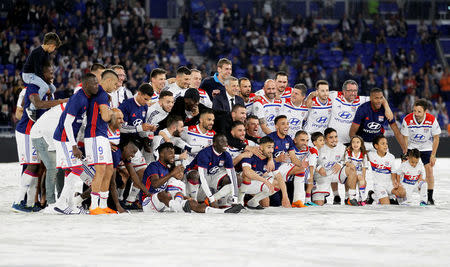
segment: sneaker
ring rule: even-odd
[[[191,213],[191,208],[189,200],[188,202],[187,200],[182,208],[185,213]]]
[[[37,116],[36,110],[32,110],[28,107],[27,109],[26,107],[26,112],[28,116],[28,118],[34,122],[36,122]]]
[[[334,196],[333,205],[341,205],[341,200],[340,196]]]
[[[89,209],[89,214],[91,215],[95,215],[108,214],[108,213],[99,207],[98,207],[94,209]]]
[[[433,199],[429,199],[427,203],[427,205],[435,205],[434,200]]]
[[[350,205],[348,203],[349,198],[346,198],[344,201],[345,206],[346,205]]]
[[[297,200],[299,201],[296,201],[292,203],[292,207],[296,208],[300,208],[307,207],[306,204],[305,206],[301,200]]]
[[[250,206],[247,206],[247,208],[255,210],[262,210],[265,208],[260,205],[258,205],[254,207]]]
[[[242,210],[246,208],[240,204],[232,204],[232,206],[224,211],[224,213],[238,213]]]
[[[347,205],[354,206],[359,206],[359,205],[356,199],[350,199],[352,200],[348,199],[346,202]]]
[[[374,193],[373,189],[372,191],[371,189],[368,193],[368,197],[366,201],[366,204],[370,204],[369,205],[373,203],[374,202],[374,198],[372,196]]]
[[[21,201],[19,204],[15,203],[13,203],[12,208],[11,206],[12,211],[17,212],[31,212],[32,210],[32,208],[31,207],[27,207],[25,203],[25,201]]]
[[[204,203],[206,206],[210,206],[210,203],[208,198],[205,198]]]
[[[399,205],[399,203],[397,199],[388,199],[390,200],[390,204],[393,205]]]
[[[82,207],[69,207],[63,210],[57,207],[54,207],[54,211],[55,211],[60,214],[67,215],[76,215],[85,214],[89,214],[89,212]]]
[[[58,212],[53,208],[55,208],[55,204],[51,204],[49,205],[41,211],[43,212],[41,213],[48,214],[59,214],[59,212]]]
[[[39,202],[36,202],[35,204],[31,209],[32,212],[38,212],[43,209],[43,208]]]
[[[420,206],[427,206],[427,203],[425,201],[421,201],[420,204]]]
[[[307,202],[306,201],[305,206],[319,206],[319,205],[311,201]]]
[[[117,214],[118,212],[108,207],[102,209],[108,214]]]

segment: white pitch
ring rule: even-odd
[[[0,266],[127,266],[131,265],[156,266],[363,266],[446,266],[450,260],[450,159],[438,158],[435,169],[436,179],[435,193],[436,207],[419,207],[418,199],[409,206],[397,206],[383,207],[378,205],[361,207],[335,206],[314,207],[298,209],[269,208],[261,212],[250,211],[240,214],[148,214],[138,213],[123,215],[89,216],[69,216],[13,213],[10,209],[15,193],[20,168],[17,163],[0,165]]]

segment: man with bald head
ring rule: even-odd
[[[271,79],[265,80],[263,91],[264,89],[264,95],[257,100],[256,99],[253,108],[253,113],[259,118],[260,122],[261,129],[262,131],[261,136],[264,136],[276,130],[275,129],[274,119],[278,116],[279,110],[282,104],[282,99],[276,99],[276,90],[277,90],[275,81]]]

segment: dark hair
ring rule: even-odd
[[[90,66],[90,71],[93,72],[93,71],[102,70],[106,69],[106,68],[103,64],[99,63],[93,63],[91,67]]]
[[[415,101],[414,106],[419,106],[423,107],[423,108],[425,112],[428,108],[429,104],[427,100],[422,98],[423,99],[419,99]]]
[[[160,68],[156,68],[152,70],[150,74],[151,79],[152,78],[156,78],[155,77],[161,74],[165,74],[168,72],[163,69]]]
[[[44,37],[43,42],[44,45],[48,45],[52,44],[56,46],[57,48],[61,46],[61,41],[59,37],[56,33],[52,32],[48,32],[50,33],[46,33]]]
[[[244,123],[240,121],[233,121],[232,126],[231,124],[231,129],[235,129],[234,128],[241,125],[245,127]]]
[[[198,90],[194,88],[190,88],[186,90],[184,97],[184,99],[191,99],[195,101],[196,102],[198,102],[200,100],[200,96]]]
[[[238,109],[241,108],[247,109],[246,108],[244,105],[240,104],[235,104],[232,109],[231,111],[234,112]]]
[[[286,72],[282,71],[278,71],[275,75],[275,79],[277,79],[278,76],[284,76],[288,77],[288,74]]]
[[[279,120],[282,119],[287,119],[287,116],[283,115],[278,115],[275,119],[274,121],[275,125],[276,125]]]
[[[416,148],[408,150],[407,155],[409,156],[407,157],[420,158],[420,151],[417,149]]]
[[[179,121],[183,121],[182,117],[178,115],[171,115],[167,117],[167,127],[169,127],[174,124],[178,122]]]
[[[315,132],[311,134],[311,142],[313,142],[318,141],[316,140],[320,137],[324,137],[324,135],[320,132]]]
[[[251,120],[249,119],[254,119],[259,120],[259,118],[255,115],[252,114],[247,116],[247,121]]]
[[[213,139],[213,143],[214,143],[221,137],[225,137],[226,139],[226,135],[222,133],[218,133],[214,135]]]
[[[101,78],[103,79],[105,77],[110,74],[115,76],[118,80],[119,79],[118,75],[114,70],[110,69],[106,69],[106,70],[102,72]]]
[[[173,93],[170,91],[162,91],[159,96],[159,99],[161,99],[167,96],[173,96]]]
[[[154,90],[152,86],[148,83],[144,83],[139,86],[138,91],[145,95],[147,95],[151,97],[152,95],[153,97]]]
[[[375,87],[370,90],[370,95],[372,95],[374,93],[382,93],[383,95],[383,90],[377,87]]]
[[[315,84],[315,88],[318,89],[319,85],[329,85],[329,83],[325,80],[318,80]]]
[[[191,74],[191,70],[185,66],[182,66],[178,68],[176,72],[177,77],[178,76],[183,74],[185,75],[189,75]]]
[[[239,78],[238,82],[239,84],[240,87],[242,82],[243,81],[249,81],[251,83],[249,79],[245,77],[241,77],[243,78]]]
[[[295,137],[295,138],[300,135],[304,134],[307,135],[307,132],[303,130],[300,130],[296,132]]]
[[[266,143],[274,143],[273,139],[272,138],[268,136],[265,136],[259,139],[259,144],[262,145]]]
[[[388,139],[383,135],[378,135],[373,139],[372,143],[375,148],[375,145],[379,143],[381,139]]]
[[[360,150],[362,154],[362,155],[366,155],[367,154],[367,150],[365,146],[364,140],[358,135],[354,135],[356,136],[351,137],[350,143],[347,149],[350,151],[352,151],[352,143],[353,139],[355,139],[356,138],[360,140],[361,144]]]
[[[95,76],[93,73],[87,73],[84,75],[83,76],[81,80],[82,84],[84,84],[90,79],[96,78],[96,74]]]
[[[201,117],[203,114],[214,114],[214,111],[213,110],[209,108],[205,108],[200,114]]]
[[[324,136],[325,138],[330,134],[333,132],[337,132],[334,128],[328,127],[330,128],[326,128],[324,132]]]
[[[295,89],[297,89],[301,91],[304,96],[305,96],[307,92],[307,88],[305,84],[301,83],[299,83],[295,85],[294,88]]]
[[[166,142],[162,144],[157,148],[159,155],[163,150],[168,149],[174,149],[174,145],[170,142]]]

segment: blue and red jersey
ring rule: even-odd
[[[110,106],[109,101],[109,96],[107,92],[103,89],[101,85],[98,85],[99,89],[97,95],[89,99],[89,102],[87,112],[87,123],[85,131],[85,138],[101,136],[108,138],[107,132],[108,126],[107,122],[102,119],[100,111],[100,106],[105,105]]]

